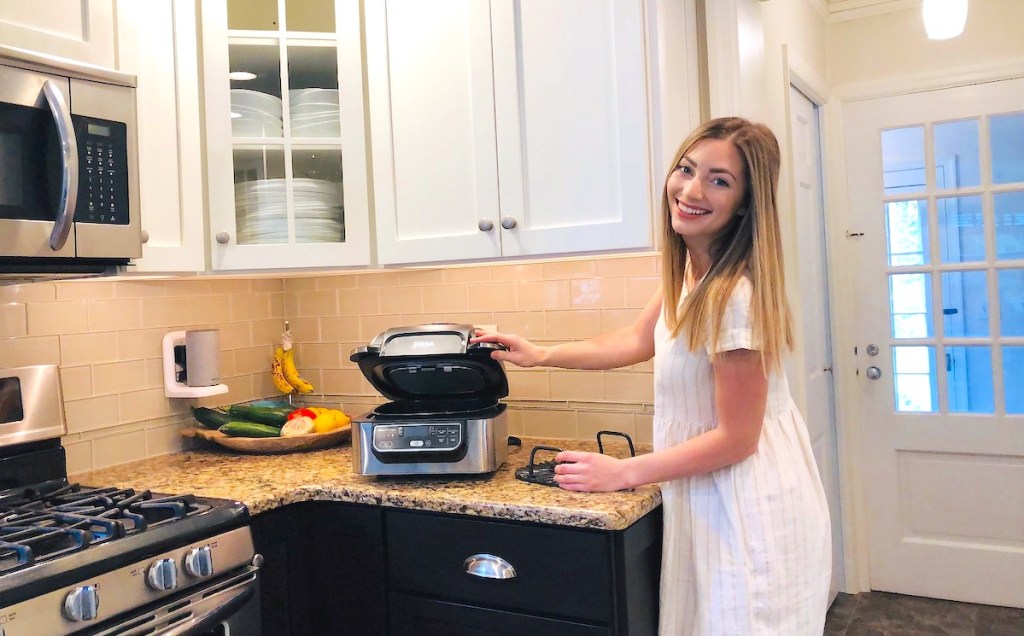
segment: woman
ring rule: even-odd
[[[777,140],[767,127],[739,118],[722,118],[702,124],[681,145],[663,191],[664,236],[662,286],[632,325],[585,341],[542,347],[514,335],[481,332],[475,340],[505,343],[509,350],[492,356],[525,367],[540,365],[585,369],[611,369],[655,358],[654,453],[622,460],[595,453],[562,451],[556,458],[556,482],[567,490],[610,491],[656,482],[661,484],[664,518],[660,630],[661,635],[820,635],[823,631],[829,590],[831,555],[828,509],[805,425],[791,398],[780,358],[793,342],[785,291],[776,197],[780,158]]]

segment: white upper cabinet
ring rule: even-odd
[[[121,70],[136,75],[140,200],[143,237],[143,255],[130,271],[149,272],[195,272],[205,270],[205,218],[203,212],[203,187],[196,15],[195,4],[171,0],[119,0],[117,4],[118,46]]]
[[[6,45],[110,68],[116,68],[114,0],[47,0],[15,1],[0,2],[0,44]]]
[[[651,135],[648,117],[648,70],[642,0],[468,0],[427,3],[415,0],[382,0],[366,4],[367,58],[378,256],[381,264],[651,247]]]
[[[259,2],[202,2],[202,43],[204,65],[210,254],[213,270],[267,269],[364,265],[370,262],[369,218],[363,97],[362,40],[358,0],[267,0]]]

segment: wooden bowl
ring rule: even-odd
[[[346,426],[329,432],[286,437],[253,438],[249,437],[234,437],[226,435],[216,430],[194,427],[181,430],[181,435],[185,437],[198,438],[213,442],[224,447],[240,452],[258,454],[278,454],[314,450],[326,448],[339,444],[351,437],[351,426]]]

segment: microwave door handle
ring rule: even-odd
[[[62,159],[62,175],[60,208],[49,242],[51,250],[57,251],[64,247],[70,232],[77,204],[79,172],[77,140],[70,113],[62,93],[52,80],[46,80],[43,85],[43,92],[50,108],[59,136]]]

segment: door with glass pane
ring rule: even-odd
[[[861,411],[853,421],[859,428],[862,448],[857,467],[866,495],[872,589],[982,603],[1024,606],[1024,102],[1024,79],[851,103],[845,111],[851,241],[856,241],[852,297],[856,313],[857,377]]]
[[[214,269],[253,269],[369,264],[369,222],[363,99],[362,43],[359,0],[267,0],[256,3],[230,0],[202,3],[207,153],[209,168],[210,231],[211,257]]]

